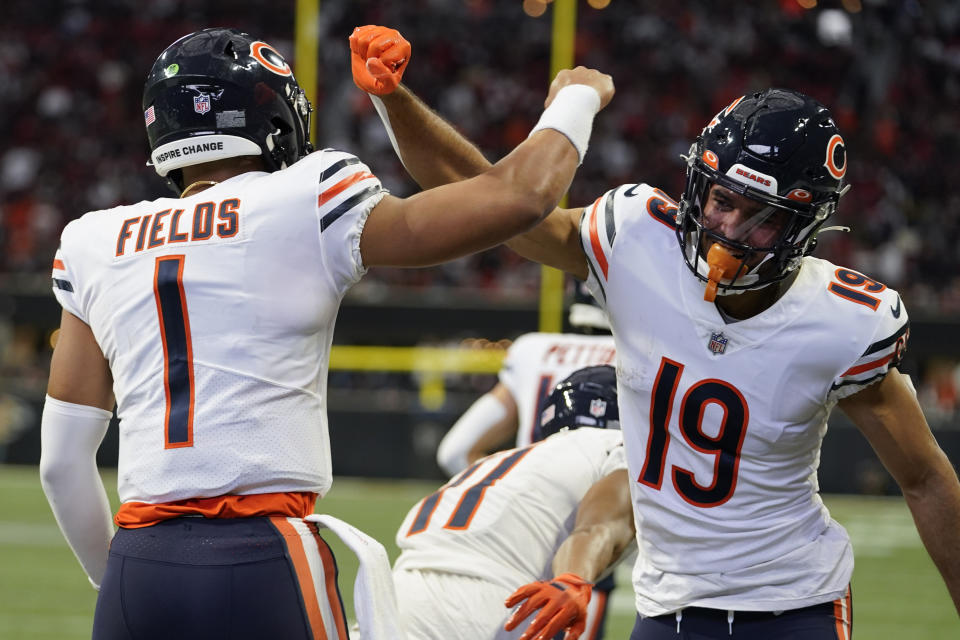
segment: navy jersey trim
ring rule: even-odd
[[[909,330],[910,321],[907,321],[897,332],[890,336],[869,346],[861,357],[883,350],[894,344],[895,342]]]
[[[880,373],[869,378],[861,380],[845,380],[839,383],[832,384],[830,391],[832,392],[842,387],[855,384],[865,386],[886,376],[889,371],[889,367],[887,370]],[[895,366],[892,363],[891,366]]]
[[[59,289],[69,292],[73,292],[74,290],[71,282],[67,280],[56,278],[52,278],[53,286]]]
[[[334,163],[327,167],[321,172],[319,180],[320,183],[324,182],[325,180],[334,175],[342,169],[348,166],[360,164],[360,160],[355,157],[348,157]]]
[[[365,200],[377,194],[381,191],[381,186],[375,185],[367,188],[344,201],[323,217],[320,224],[321,232],[325,230],[344,214]]]
[[[589,270],[598,284],[604,305],[606,304],[606,295],[602,279],[601,279],[594,266],[593,261],[590,256],[590,252],[584,243],[584,238],[582,233],[579,233],[579,237],[581,248],[584,254],[587,265]],[[581,230],[587,213],[587,208],[584,208],[581,214],[579,226]]]
[[[616,231],[614,211],[614,202],[616,193],[619,189],[615,189],[608,192],[606,201],[604,214],[605,218],[605,228],[607,239],[612,251],[614,240],[616,235]]]

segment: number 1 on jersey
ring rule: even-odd
[[[164,360],[164,387],[166,402],[164,422],[164,448],[192,447],[193,443],[193,426],[195,394],[191,334],[183,281],[183,272],[185,259],[184,255],[158,256],[155,265],[154,288]]]

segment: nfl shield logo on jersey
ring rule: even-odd
[[[716,354],[723,354],[726,348],[729,339],[725,337],[722,332],[717,332],[712,334],[708,346],[709,350]]]
[[[589,411],[592,416],[599,418],[605,415],[607,410],[607,402],[598,398],[596,398],[591,400]]]
[[[210,111],[211,107],[211,103],[209,95],[201,95],[193,97],[194,105],[194,111],[202,115]]]

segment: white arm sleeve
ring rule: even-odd
[[[497,423],[505,418],[507,411],[506,407],[496,398],[488,393],[478,399],[460,418],[451,428],[440,443],[437,453],[437,461],[440,467],[451,477],[468,466],[467,455],[470,449],[484,433]]]
[[[106,433],[112,413],[98,408],[64,402],[47,396],[41,421],[41,447],[40,472],[41,484],[60,528],[95,589],[99,590],[106,568],[109,545],[114,532],[111,512],[105,488],[96,468],[96,452]]]

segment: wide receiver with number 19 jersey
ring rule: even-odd
[[[614,188],[584,209],[557,209],[534,229],[507,242],[517,253],[585,279],[608,315],[616,346],[621,418],[640,548],[633,578],[638,616],[631,640],[665,640],[685,631],[707,638],[766,639],[800,633],[807,640],[850,640],[851,619],[849,583],[854,560],[848,535],[829,515],[818,495],[816,473],[829,413],[838,405],[864,434],[902,489],[921,536],[960,611],[960,557],[955,544],[960,518],[960,481],[929,430],[908,377],[897,371],[909,334],[908,314],[897,293],[865,275],[810,256],[845,190],[847,163],[845,144],[826,106],[794,90],[768,89],[736,99],[707,124],[687,155],[687,187],[679,204],[653,186],[635,183]],[[489,165],[482,155],[448,130],[403,87],[383,99],[385,116],[407,169],[423,187],[469,177]],[[425,126],[446,132],[446,144],[417,145]]]

